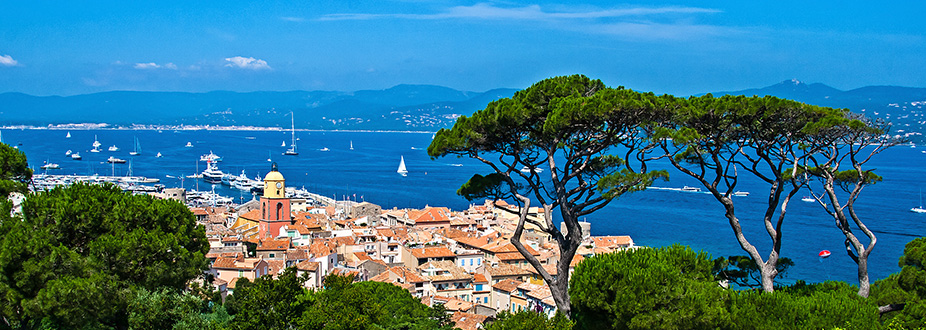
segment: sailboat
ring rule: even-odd
[[[401,174],[403,177],[407,176],[408,172],[405,165],[404,156],[400,156],[400,162],[399,166],[397,170],[397,173]]]
[[[95,140],[92,145],[93,147],[94,148],[89,151],[92,152],[96,153],[100,152],[99,148],[102,144],[98,141],[96,134],[95,136]]]
[[[350,150],[354,150],[353,144],[352,143],[352,139],[350,142]]]
[[[162,155],[159,151],[156,155],[156,157],[160,158],[161,156],[162,158]]]
[[[140,145],[136,136],[134,139],[134,149],[132,152],[128,153],[133,156],[140,155]]]
[[[926,213],[926,208],[924,208],[923,203],[922,194],[922,190],[920,190],[920,206],[918,207],[911,208],[910,211],[916,213]]]
[[[298,154],[295,141],[296,141],[294,128],[294,119],[293,112],[291,112],[291,129],[292,139],[291,144],[289,149],[282,154],[287,155],[298,155]]]
[[[286,147],[285,141],[283,141],[281,147]]]
[[[70,132],[67,132],[66,138],[71,138],[71,136]]]

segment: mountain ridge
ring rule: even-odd
[[[514,95],[517,89],[505,88],[490,89],[484,92],[463,91],[436,85],[401,84],[385,89],[347,92],[318,90],[262,91],[241,92],[229,91],[187,92],[110,91],[66,96],[37,96],[16,92],[0,93],[0,125],[26,125],[41,126],[74,123],[105,123],[118,126],[145,125],[197,125],[287,127],[293,112],[296,128],[315,129],[435,130],[452,126],[458,116],[471,114],[485,107],[489,102]],[[896,131],[906,134],[925,131],[926,117],[923,107],[926,102],[926,88],[894,86],[867,86],[846,90],[840,90],[821,83],[805,83],[793,78],[766,87],[731,91],[711,92],[713,96],[730,95],[770,95],[816,105],[848,109],[872,117],[882,118],[892,122]]]

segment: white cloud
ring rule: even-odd
[[[150,63],[136,63],[133,67],[136,69],[156,69],[163,68],[167,69],[176,70],[177,68],[176,64],[171,63],[167,63],[163,65],[160,65],[153,62],[148,62]]]
[[[236,56],[231,58],[225,58],[225,62],[229,62],[224,66],[229,67],[233,67],[245,69],[259,70],[266,69],[271,69],[271,68],[266,61],[249,57]]]
[[[15,66],[19,64],[18,62],[9,55],[0,55],[0,66]]]
[[[160,65],[157,64],[152,62],[150,63],[136,63],[133,67],[137,69],[153,69],[160,68]]]
[[[341,14],[331,14],[323,16],[319,20],[365,20],[391,18],[426,20],[460,18],[490,20],[558,20],[614,18],[636,16],[645,16],[675,14],[717,13],[719,10],[704,8],[671,6],[665,7],[634,7],[614,9],[599,9],[593,10],[583,9],[559,11],[545,11],[538,5],[505,8],[496,6],[492,4],[480,3],[470,6],[457,6],[449,8],[445,12],[430,14],[369,14],[363,13]]]
[[[279,19],[290,22],[303,22],[305,18],[299,17],[284,16]]]

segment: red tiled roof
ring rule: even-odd
[[[290,238],[282,238],[284,239],[275,240],[271,239],[265,240],[260,240],[256,249],[259,251],[284,251],[290,248]]]
[[[319,262],[314,262],[306,260],[299,263],[294,266],[299,270],[312,272],[317,271],[317,270],[320,264]]]
[[[436,247],[429,247],[414,249],[410,249],[411,254],[419,259],[424,258],[438,258],[455,257],[456,255],[448,248],[444,246],[440,246]]]
[[[484,315],[469,313],[457,311],[452,315],[451,319],[454,323],[454,326],[463,330],[473,330],[482,329],[481,324],[489,317]]]
[[[243,214],[239,215],[239,217],[244,218],[248,220],[259,221],[261,217],[261,212],[259,209],[255,209],[250,211]]]
[[[492,286],[494,288],[506,292],[512,292],[516,290],[520,284],[525,283],[523,282],[511,279],[508,279],[501,281]]]
[[[594,236],[590,238],[592,239],[596,247],[609,248],[624,247],[628,246],[633,242],[630,236]]]

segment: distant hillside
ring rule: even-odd
[[[149,124],[154,125],[236,125],[278,127],[288,127],[290,122],[289,112],[294,112],[296,128],[317,129],[397,130],[435,130],[451,126],[460,115],[468,115],[483,108],[491,101],[512,96],[516,89],[496,89],[481,93],[461,91],[445,87],[428,85],[400,85],[384,90],[366,90],[351,92],[328,91],[240,92],[218,91],[204,93],[116,91],[72,96],[34,96],[18,93],[0,93],[0,125],[44,125],[72,123],[106,123],[116,125]],[[771,95],[817,105],[842,108],[892,121],[895,134],[908,135],[915,143],[926,143],[926,139],[919,133],[926,131],[926,88],[872,86],[843,91],[818,83],[806,84],[796,80],[788,80],[768,87],[738,91],[714,92],[713,95]]]
[[[461,91],[439,86],[421,85],[399,85],[385,90],[367,90],[352,92],[321,91],[255,92],[244,93],[219,91],[205,93],[116,91],[63,97],[59,96],[34,96],[18,93],[0,93],[0,125],[38,125],[91,122],[118,125],[144,124],[235,125],[289,127],[289,113],[294,112],[297,128],[326,129],[434,130],[452,125],[457,116],[481,109],[492,100],[513,96],[515,89],[497,89],[482,93]]]
[[[870,86],[844,91],[819,83],[806,84],[796,80],[788,80],[777,84],[763,88],[728,92],[715,92],[710,94],[717,96],[724,95],[754,95],[763,96],[768,95],[795,100],[810,104],[838,108],[846,108],[851,111],[875,118],[881,118],[893,123],[893,134],[905,135],[917,144],[925,144],[926,138],[921,134],[926,131],[926,112],[924,108],[926,104],[926,88],[919,88],[888,86]]]

